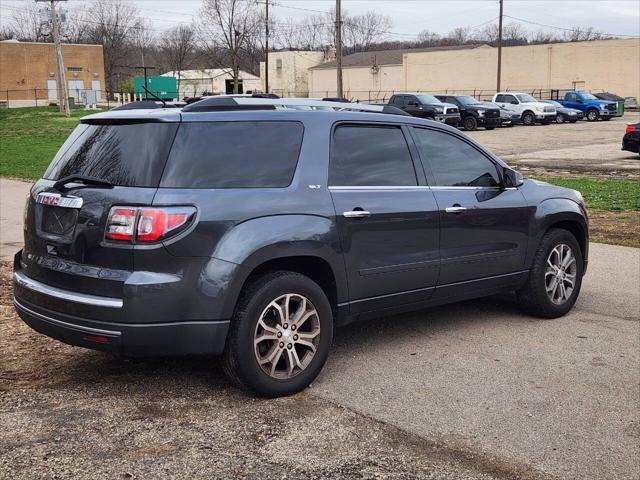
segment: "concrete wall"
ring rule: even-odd
[[[35,101],[36,91],[38,100],[42,100],[39,104],[46,104],[49,99],[54,100],[58,97],[56,91],[49,91],[48,80],[57,80],[57,70],[53,43],[0,42],[0,100],[19,101]],[[103,49],[101,45],[86,45],[62,44],[62,50],[67,82],[75,82],[73,90],[79,89],[81,81],[83,89],[90,90],[95,86],[94,81],[99,82],[102,97],[104,98],[105,83],[104,70]],[[70,95],[78,94],[78,91],[70,91]]]
[[[591,91],[609,91],[624,96],[640,97],[640,39],[624,39],[514,47],[503,48],[502,89],[531,91],[541,89],[565,89],[576,88]],[[497,49],[484,46],[475,49],[408,53],[403,56],[403,65],[382,67],[377,74],[372,73],[370,67],[355,67],[344,69],[344,92],[352,92],[352,98],[365,99],[370,95],[386,97],[394,91],[428,91],[433,92],[456,91],[468,93],[475,91],[494,92],[496,87]],[[310,69],[310,96],[315,96],[316,92],[335,94],[336,70],[332,69]]]
[[[226,80],[231,80],[233,77],[230,71],[225,69],[206,69],[201,71],[195,70],[188,70],[180,72],[180,78],[178,81],[179,99],[202,95],[203,92],[214,93],[225,93],[226,89]],[[244,71],[239,71],[239,77],[242,81],[243,92],[249,91],[260,90],[260,79],[256,76]],[[161,76],[179,77],[177,72],[170,71],[163,74]]]
[[[372,71],[371,67],[354,67],[343,69],[343,93],[347,98],[365,101],[380,101],[388,99],[387,91],[396,90],[402,90],[403,81],[403,65],[383,65],[378,67],[378,71]],[[336,69],[315,69],[309,71],[309,97],[330,97],[336,95]]]
[[[308,69],[323,62],[325,55],[321,52],[299,51],[288,51],[284,52],[273,52],[269,54],[269,91],[282,96],[286,96],[307,97],[309,92],[308,81]],[[260,71],[261,87],[262,91],[266,91],[265,84],[265,62],[260,62]]]

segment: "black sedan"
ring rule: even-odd
[[[628,124],[626,130],[622,143],[622,150],[629,151],[635,153],[640,153],[640,122],[633,124]]]
[[[580,120],[584,118],[584,113],[581,111],[576,109],[570,108],[564,106],[558,102],[553,100],[540,100],[541,102],[546,103],[552,105],[556,108],[557,114],[556,119],[556,123],[562,124],[568,121],[571,123],[575,123]]]

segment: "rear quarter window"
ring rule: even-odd
[[[160,186],[168,188],[254,188],[259,187],[284,188],[291,184],[295,171],[303,138],[303,126],[300,122],[284,121],[240,121],[238,122],[186,122],[181,124],[175,139]]]

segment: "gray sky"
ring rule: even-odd
[[[459,26],[474,26],[489,23],[498,17],[498,0],[342,0],[344,10],[353,14],[373,10],[390,16],[394,22],[390,39],[413,40],[421,30],[426,29],[439,33],[445,33]],[[530,22],[559,27],[593,27],[605,33],[640,36],[640,0],[505,0],[505,14]],[[180,23],[187,23],[196,18],[201,5],[201,0],[129,0],[137,5],[142,15],[149,19],[158,32]],[[327,11],[335,4],[335,0],[270,0],[273,4],[271,9],[272,15],[280,19],[289,18],[299,18],[319,12]],[[22,3],[34,0],[0,0],[0,21],[5,22],[9,14]],[[552,29],[530,23],[521,23],[530,30]],[[82,0],[69,0],[69,7],[89,2]],[[515,21],[507,18],[506,23]]]

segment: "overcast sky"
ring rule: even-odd
[[[481,27],[498,17],[498,0],[342,0],[343,9],[352,14],[356,14],[371,10],[390,16],[394,22],[390,39],[407,40],[414,39],[419,31],[426,29],[439,33],[445,33],[459,26]],[[640,36],[640,0],[504,0],[504,13],[531,23],[523,23],[529,30],[550,29],[540,25],[560,27],[593,27],[605,33]],[[201,0],[128,0],[137,5],[142,15],[149,19],[158,33],[178,23],[187,23],[198,17],[197,13],[201,6]],[[300,18],[314,13],[327,11],[335,4],[335,0],[270,0],[272,15],[279,18]],[[4,23],[14,8],[32,0],[0,0],[0,19]],[[82,0],[69,0],[69,7],[90,2]],[[507,18],[506,23],[515,21]]]

